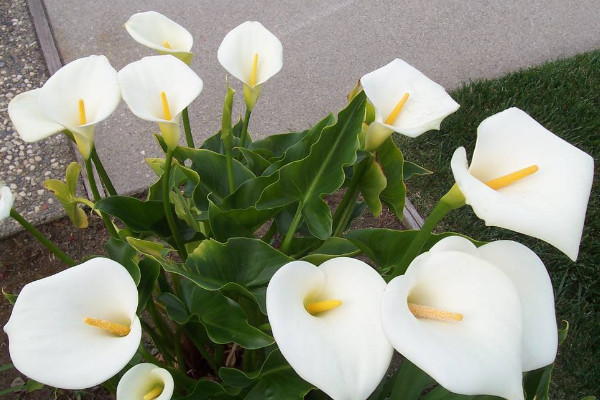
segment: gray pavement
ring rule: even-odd
[[[117,69],[153,52],[132,40],[121,25],[135,12],[156,10],[178,22],[191,32],[195,41],[192,67],[204,81],[204,91],[189,110],[197,143],[219,129],[226,71],[217,62],[217,48],[228,30],[247,20],[258,20],[281,39],[284,49],[284,66],[281,72],[266,83],[249,127],[255,138],[290,130],[304,129],[330,111],[337,111],[344,105],[346,94],[360,76],[384,65],[396,57],[402,58],[450,90],[472,79],[497,77],[514,70],[600,48],[600,2],[596,0],[518,0],[492,1],[487,0],[327,1],[287,1],[253,2],[249,1],[143,0],[43,0],[58,49],[65,63],[90,54],[105,54]],[[0,140],[0,178],[16,185],[20,201],[16,206],[30,215],[36,223],[60,214],[60,208],[50,203],[51,195],[41,192],[41,182],[49,176],[60,178],[73,155],[60,137],[34,145],[19,144],[3,110],[4,132]],[[97,129],[96,146],[119,192],[131,193],[143,190],[155,178],[143,159],[161,154],[151,134],[158,129],[152,124],[137,120],[122,103],[117,112]],[[2,31],[0,70],[19,59],[30,78],[17,71],[8,71],[11,77],[2,77],[2,108],[17,92],[41,85],[45,77],[30,23],[23,14],[24,0],[12,0],[3,6],[4,22],[9,35]],[[243,114],[240,83],[233,82],[239,94],[234,113]],[[27,51],[12,58],[5,57],[24,46]],[[28,160],[25,169],[14,166],[23,158]],[[21,85],[13,91],[13,81]]]
[[[450,90],[471,79],[496,77],[513,70],[542,63],[547,60],[568,56],[600,47],[600,2],[596,0],[565,1],[561,0],[432,0],[383,1],[349,0],[317,1],[313,0],[254,2],[250,1],[142,0],[119,1],[77,0],[44,0],[59,51],[65,62],[91,54],[106,54],[116,69],[153,52],[134,42],[121,25],[135,12],[153,10],[163,13],[187,28],[195,38],[193,68],[205,82],[204,91],[191,107],[190,114],[197,142],[219,129],[226,71],[217,62],[217,49],[223,37],[230,29],[247,20],[258,20],[283,41],[284,65],[282,71],[264,85],[263,94],[254,112],[250,128],[255,137],[305,128],[327,113],[343,107],[346,95],[358,78],[399,56]],[[157,127],[139,121],[123,106],[99,129],[96,141],[98,150],[120,191],[133,192],[143,188],[154,179],[153,173],[144,164],[144,157],[159,155],[158,147],[150,135]],[[240,103],[236,113],[244,113]]]

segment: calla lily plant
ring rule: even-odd
[[[9,105],[9,114],[22,138],[32,142],[64,130],[73,138],[84,156],[89,177],[94,163],[108,194],[103,198],[91,180],[93,202],[77,196],[80,166],[72,162],[63,181],[46,181],[80,229],[87,228],[87,207],[101,216],[111,237],[105,243],[106,257],[76,260],[62,252],[14,210],[11,190],[0,187],[0,220],[10,215],[65,263],[65,271],[28,284],[16,295],[4,293],[14,306],[6,327],[12,363],[18,371],[39,383],[65,389],[80,389],[102,384],[116,400],[223,399],[464,400],[464,396],[496,396],[512,400],[548,400],[548,387],[559,340],[551,281],[540,257],[516,241],[483,242],[452,233],[432,234],[437,223],[449,211],[469,203],[485,222],[535,236],[576,258],[594,169],[591,157],[555,136],[520,110],[512,108],[482,121],[470,167],[463,148],[456,150],[451,165],[456,182],[417,230],[357,229],[353,221],[367,211],[377,218],[385,203],[400,222],[406,199],[405,180],[421,168],[407,162],[391,136],[394,131],[412,138],[439,127],[443,119],[459,107],[443,88],[400,59],[363,76],[344,109],[321,119],[307,130],[271,135],[261,132],[251,141],[247,124],[263,84],[283,68],[283,44],[259,22],[245,22],[227,33],[218,50],[218,62],[244,85],[245,118],[235,124],[235,91],[227,84],[220,130],[196,147],[186,111],[203,89],[203,81],[189,65],[192,36],[182,27],[156,11],[133,15],[124,26],[135,40],[163,54],[131,62],[117,73],[104,56],[92,56],[69,63],[40,88],[17,96]],[[157,123],[162,135],[156,137],[165,157],[147,160],[157,178],[144,199],[117,194],[93,147],[93,127],[112,113],[122,97],[136,117]],[[180,145],[180,116],[186,133],[186,146]]]

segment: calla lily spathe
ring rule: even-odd
[[[386,140],[394,131],[413,138],[433,129],[439,130],[442,120],[447,116],[457,110],[459,106],[447,93],[443,87],[429,79],[422,73],[401,59],[396,59],[385,66],[361,77],[361,83],[368,98],[375,108],[375,120],[368,128],[365,139],[365,149],[374,150]]]
[[[9,320],[4,329],[9,338],[9,350],[12,361],[19,371],[30,378],[48,385],[65,389],[82,389],[98,385],[118,373],[130,360],[137,350],[141,337],[141,325],[136,313],[138,295],[135,283],[125,268],[112,260],[104,258],[94,258],[84,263],[43,279],[27,284],[20,292]],[[84,322],[88,317],[126,327],[129,332],[122,332],[120,336]]]
[[[522,372],[540,368],[553,362],[558,344],[553,293],[550,279],[543,263],[530,249],[514,241],[497,241],[477,248],[467,239],[455,236],[441,240],[429,251],[416,258],[409,267],[405,275],[392,279],[385,292],[382,303],[382,318],[384,329],[394,348],[447,389],[456,393],[468,395],[493,395],[515,400],[523,400]],[[460,318],[429,318],[414,311],[416,305],[442,310],[436,315],[453,314]]]
[[[300,377],[322,390],[335,400],[364,400],[373,392],[385,374],[394,352],[383,332],[379,315],[381,297],[386,283],[375,270],[361,261],[350,258],[340,257],[325,262],[318,267],[303,261],[296,261],[286,264],[275,273],[268,286],[266,299],[267,311],[273,334],[283,355]],[[342,302],[338,307],[313,315],[308,310],[312,305],[329,300]]]
[[[27,142],[35,142],[62,131],[68,130],[71,134],[84,158],[88,159],[93,149],[94,126],[110,116],[119,104],[121,97],[116,71],[105,56],[94,55],[73,61],[65,65],[49,78],[42,88],[29,91],[16,96],[8,105],[9,115],[20,137]]]
[[[190,51],[193,45],[193,38],[189,31],[169,18],[155,11],[150,11],[133,14],[125,24],[126,30],[138,43],[155,50],[162,54],[170,54],[178,58],[189,65],[193,55]]]
[[[138,61],[129,64],[119,71],[118,76],[124,100],[135,115],[142,119],[158,123],[167,146],[172,149],[176,147],[179,141],[180,134],[179,125],[179,119],[182,112],[200,93],[203,87],[203,81],[184,62],[170,55],[155,56],[145,57]]]
[[[128,370],[122,377],[117,386],[116,399],[119,400],[145,399],[146,398],[154,400],[170,400],[174,391],[174,382],[172,376],[166,369],[160,368],[153,364],[147,363],[141,363]]]
[[[247,106],[251,111],[257,101],[263,83],[279,72],[283,64],[283,47],[278,38],[260,23],[255,21],[246,21],[229,32],[223,40],[218,50],[218,59],[222,66],[231,74],[244,83],[244,95]]]
[[[3,184],[0,181],[0,221],[4,220],[10,216],[10,212],[12,208],[14,200],[14,197],[9,187],[1,185]]]
[[[456,183],[477,216],[485,221],[486,225],[497,226],[532,236],[548,242],[566,254],[573,260],[577,260],[587,205],[593,180],[594,162],[592,157],[556,136],[520,109],[510,108],[483,121],[478,128],[476,145],[470,167],[467,163],[466,152],[462,147],[456,150],[452,158],[451,165]],[[539,168],[537,172],[505,187],[495,190],[483,183],[533,165]]]

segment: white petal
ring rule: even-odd
[[[142,363],[133,367],[126,372],[118,383],[116,395],[117,400],[123,400],[142,399],[148,393],[158,386],[163,386],[162,393],[153,400],[170,400],[174,390],[174,382],[170,373],[165,369],[161,368],[149,363]]]
[[[29,377],[47,385],[67,389],[83,389],[102,383],[120,371],[135,354],[141,338],[141,327],[136,312],[138,298],[135,283],[123,266],[107,258],[95,258],[84,263],[49,277],[27,284],[20,292],[10,318],[4,329],[9,337],[9,349],[12,361],[19,371]],[[117,337],[98,328],[83,323],[85,317],[98,318],[131,326],[131,331],[126,337]]]
[[[156,50],[170,53],[181,52],[190,52],[193,44],[193,37],[186,29],[174,21],[163,15],[154,11],[133,14],[125,24],[125,28],[135,41],[143,45]],[[165,42],[169,42],[170,48],[164,46]]]
[[[146,57],[125,67],[119,71],[118,75],[124,100],[135,115],[142,119],[157,122],[178,122],[179,115],[201,92],[204,82],[181,60],[169,55],[156,56]],[[165,91],[172,118],[167,121],[164,117],[160,92]]]
[[[278,38],[265,28],[261,23],[253,21],[246,21],[229,32],[223,40],[218,50],[218,59],[222,66],[231,74],[246,84],[250,86],[250,78],[255,54],[258,54],[258,62],[255,86],[263,83],[280,71],[283,64],[283,50],[282,45]]]
[[[119,104],[121,97],[116,71],[110,64],[106,57],[93,55],[73,61],[64,66],[51,76],[41,89],[39,96],[39,107],[47,118],[51,119],[73,131],[81,127],[92,126],[109,117]],[[79,116],[79,99],[84,99],[86,119],[87,123],[81,126]]]
[[[522,305],[524,321],[523,340],[523,371],[528,371],[546,366],[554,361],[558,345],[558,339],[552,283],[544,264],[536,254],[524,245],[513,241],[496,241],[482,246],[478,249],[482,257],[503,271],[511,280],[517,289]]]
[[[467,172],[466,151],[459,149],[455,152],[451,164],[456,183],[475,213],[489,225],[501,227],[532,236],[548,242],[576,261],[578,254],[588,200],[593,179],[594,163],[592,157],[551,133],[521,110],[512,108],[485,119],[478,128],[478,138],[471,165]],[[538,172],[499,190],[494,190],[482,183],[532,165],[539,165]]]
[[[383,332],[379,315],[380,300],[386,284],[378,273],[368,265],[358,260],[343,257],[330,260],[318,267],[303,261],[292,262],[279,269],[271,280],[267,289],[267,311],[275,339],[284,357],[301,377],[322,390],[335,400],[366,399],[381,381],[390,363],[393,351]],[[308,313],[304,306],[304,302],[326,300],[337,299],[342,301],[342,306],[314,316]]]
[[[457,251],[437,251],[423,254],[413,261],[405,274],[392,280],[385,291],[382,304],[382,317],[384,329],[394,348],[451,392],[469,395],[488,394],[516,400],[523,399],[521,379],[521,354],[522,320],[521,306],[516,290],[506,275],[490,264],[469,254]],[[416,318],[408,308],[407,302],[463,314],[463,321],[441,321]]]
[[[10,188],[6,186],[2,186],[0,189],[0,221],[4,220],[10,216],[10,212],[13,205],[14,198]]]
[[[441,123],[444,118],[458,109],[459,105],[448,95],[443,87],[428,78],[418,70],[402,60],[396,59],[385,66],[362,77],[361,83],[367,96],[374,106],[376,113],[376,121],[386,126],[394,131],[410,137],[416,137],[427,131],[434,129],[439,129]],[[402,110],[392,125],[383,123],[405,94],[409,92],[409,97]]]
[[[35,89],[18,95],[8,104],[8,112],[11,120],[20,138],[26,142],[35,142],[65,130],[65,127],[46,116],[39,107],[38,100],[41,89]]]

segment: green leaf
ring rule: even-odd
[[[339,113],[337,124],[324,128],[319,139],[311,148],[310,154],[304,158],[283,166],[278,173],[279,179],[264,190],[258,203],[258,208],[272,208],[298,202],[305,221],[311,233],[316,237],[323,240],[331,236],[332,226],[332,218],[329,206],[323,201],[322,197],[333,192],[343,184],[345,177],[343,167],[354,163],[358,146],[358,134],[361,129],[366,98],[363,93],[356,96],[354,100],[343,110]]]
[[[344,235],[363,251],[370,259],[374,261],[379,268],[386,270],[390,268],[400,261],[406,250],[416,235],[418,231],[410,230],[395,230],[379,228],[354,230]],[[433,245],[442,239],[449,236],[459,236],[464,237],[472,242],[477,246],[484,244],[484,242],[477,241],[466,236],[451,232],[439,234],[432,234],[425,243],[421,251],[422,252],[428,251]]]
[[[144,258],[139,263],[139,269],[141,274],[140,281],[138,285],[138,307],[137,311],[138,315],[142,310],[144,310],[147,302],[151,297],[155,283],[160,273],[160,264],[151,258]]]
[[[404,160],[403,173],[403,180],[405,181],[412,177],[414,175],[421,175],[419,176],[432,174],[433,172],[420,166],[415,163],[408,161]]]
[[[11,294],[5,291],[3,287],[2,289],[2,293],[3,295],[8,301],[11,305],[14,305],[16,301],[18,296],[14,294]]]
[[[383,171],[387,180],[387,186],[381,193],[380,198],[390,209],[399,220],[402,220],[406,194],[406,187],[403,181],[403,171],[404,161],[402,153],[393,141],[390,136],[377,150],[377,160]]]
[[[183,325],[189,322],[192,317],[182,300],[177,297],[171,293],[162,293],[158,298],[159,302],[163,304],[169,318],[170,319],[180,325]]]
[[[181,294],[183,302],[191,315],[196,317],[205,326],[208,336],[213,342],[221,344],[234,342],[247,349],[256,349],[265,347],[274,343],[274,339],[260,330],[248,324],[247,318],[239,304],[217,291],[210,291],[202,289],[190,281],[184,280],[181,285]]]
[[[219,371],[219,377],[226,383],[234,387],[238,387],[243,388],[248,386],[254,381],[258,381],[247,394],[244,400],[301,400],[313,387],[298,376],[281,354],[279,350],[271,352],[260,369],[252,373],[247,373],[231,368],[221,368]]]
[[[203,379],[198,381],[193,390],[190,394],[184,397],[177,397],[173,400],[209,400],[232,399],[238,399],[240,398],[229,393],[218,383],[211,380]]]
[[[163,244],[156,242],[139,239],[129,236],[125,238],[129,244],[136,250],[140,253],[151,256],[156,257],[164,257],[170,252],[174,249],[167,249]]]
[[[404,359],[398,371],[395,375],[390,398],[397,400],[417,400],[425,389],[436,382],[424,372],[408,360]]]
[[[314,265],[319,265],[328,260],[337,257],[351,257],[360,253],[362,251],[349,240],[342,238],[332,237],[328,239],[320,246],[309,254],[300,259],[311,263]]]
[[[28,379],[25,388],[28,393],[30,393],[41,389],[44,388],[44,384],[38,382],[32,379]]]
[[[81,166],[76,162],[71,162],[67,168],[66,173],[66,182],[54,179],[46,180],[44,183],[44,187],[52,192],[62,205],[66,213],[76,228],[83,229],[88,228],[88,221],[86,213],[77,205],[81,202],[76,193],[77,185],[81,170]]]
[[[324,128],[333,124],[335,121],[333,114],[330,114],[316,124],[307,131],[304,131],[301,139],[297,142],[287,148],[280,160],[276,161],[262,173],[265,175],[269,175],[284,166],[292,162],[305,158],[310,154],[311,148],[320,138]]]
[[[271,162],[262,155],[257,152],[243,148],[239,148],[247,163],[248,167],[254,174],[258,176],[262,175],[267,168],[271,166]]]
[[[569,329],[570,326],[568,321],[564,320],[563,321],[564,326],[563,328],[558,330],[558,341],[559,345],[563,343],[566,338],[567,338]]]
[[[220,243],[212,239],[203,241],[188,257],[185,267],[165,260],[158,260],[166,271],[184,276],[202,288],[208,290],[218,290],[235,293],[246,297],[259,304],[261,312],[265,313],[264,299],[261,295],[265,285],[279,268],[293,260],[260,240],[247,238],[233,238],[224,243]]]
[[[290,132],[288,133],[271,135],[261,140],[255,141],[248,146],[248,149],[253,150],[266,150],[275,157],[282,157],[286,150],[302,139],[308,132],[308,130],[300,132]]]
[[[374,157],[370,157],[369,159],[363,161],[359,167],[361,171],[360,179],[358,183],[358,187],[363,196],[366,204],[374,217],[378,217],[382,210],[382,205],[380,200],[380,196],[382,192],[388,185],[386,177],[381,166],[376,162]]]
[[[140,269],[137,263],[137,252],[129,243],[111,236],[105,245],[105,247],[111,259],[119,263],[124,266],[132,277],[136,285],[136,286],[140,283],[141,275]]]
[[[96,208],[105,213],[118,218],[130,228],[133,232],[152,232],[163,238],[167,238],[171,236],[171,232],[165,215],[162,201],[150,200],[146,201],[142,201],[135,198],[123,196],[112,196],[99,200],[96,204]],[[194,236],[196,232],[188,226],[182,221],[176,218],[176,223],[180,231],[184,237]],[[173,211],[173,205],[170,205]]]
[[[232,237],[254,237],[253,234],[256,230],[277,213],[280,209],[267,209],[259,210],[254,207],[250,207],[246,209],[222,210],[211,201],[209,204],[209,219],[212,233],[217,240],[223,242]]]
[[[190,159],[193,163],[191,169],[197,172],[200,178],[200,182],[196,187],[193,194],[194,201],[198,209],[202,211],[208,210],[208,195],[210,194],[215,202],[220,203],[223,198],[227,197],[230,193],[227,179],[224,179],[224,173],[227,169],[227,160],[225,155],[202,149],[194,149],[178,147],[175,152],[175,157],[183,159]],[[234,181],[234,188],[237,188],[244,182],[256,176],[237,160],[233,159],[232,162]]]

